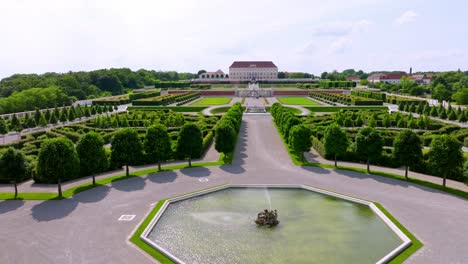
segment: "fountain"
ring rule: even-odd
[[[275,226],[279,224],[279,222],[277,219],[277,210],[270,210],[265,209],[265,210],[259,213],[258,212],[257,218],[255,221],[256,224],[260,226],[268,226],[270,227]]]

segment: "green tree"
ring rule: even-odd
[[[92,182],[94,186],[96,183],[95,178],[95,174],[102,172],[106,170],[108,166],[108,162],[106,154],[104,147],[104,141],[102,137],[97,133],[93,132],[89,132],[81,137],[76,147],[77,151],[80,161],[80,171],[82,176],[92,176]]]
[[[447,115],[448,120],[453,120],[451,121],[456,120],[457,120],[457,116],[455,111],[453,110],[452,110],[448,113],[448,117]]]
[[[49,123],[54,124],[54,125],[58,123],[58,120],[55,114],[55,112],[53,112],[52,111],[51,116],[49,120]]]
[[[304,125],[300,124],[294,126],[290,129],[289,136],[289,144],[295,153],[300,153],[301,159],[304,163],[305,158],[304,157],[304,152],[309,152],[312,145],[311,137],[312,133],[311,129]]]
[[[68,120],[72,121],[76,119],[76,116],[75,111],[73,107],[71,107],[68,111]]]
[[[387,128],[391,126],[391,118],[389,114],[388,113],[384,115],[382,123],[383,123],[383,126]]]
[[[349,142],[346,136],[346,133],[335,123],[330,125],[325,129],[324,140],[324,147],[326,155],[333,155],[335,163],[335,167],[337,167],[337,156],[344,154],[348,148]]]
[[[233,152],[235,148],[236,138],[237,135],[234,127],[228,122],[220,122],[215,128],[215,148],[218,152],[226,154],[229,153]]]
[[[430,116],[435,117],[439,116],[438,115],[437,107],[433,106],[432,108],[431,106],[430,115]]]
[[[422,159],[422,144],[420,139],[417,134],[408,129],[400,132],[394,140],[393,144],[394,150],[393,154],[395,159],[401,164],[405,165],[405,177],[408,181],[408,169],[410,165],[415,165],[420,163]]]
[[[22,131],[23,128],[19,120],[16,115],[17,114],[13,114],[11,119],[10,124],[11,130],[17,131],[18,132]]]
[[[40,122],[39,121],[41,117],[42,114],[41,113],[39,110],[39,109],[36,108],[34,116],[34,121],[35,119],[36,124]]]
[[[377,126],[377,123],[374,117],[373,116],[369,116],[367,123],[367,126],[374,128]]]
[[[5,180],[14,184],[15,193],[14,194],[14,198],[17,198],[18,192],[17,183],[23,181],[21,180],[27,179],[30,175],[30,167],[25,155],[19,150],[17,150],[11,147],[0,157],[0,177]]]
[[[46,127],[48,123],[47,122],[44,115],[41,115],[41,117],[39,121],[39,126],[44,127]]]
[[[137,162],[141,159],[143,147],[136,131],[136,130],[129,128],[125,128],[117,131],[114,136],[111,143],[111,159],[114,164],[125,165],[126,169],[126,176],[129,177],[129,165],[135,164]]]
[[[158,163],[158,170],[161,171],[161,163],[167,160],[171,155],[172,150],[171,147],[171,143],[169,135],[167,131],[166,127],[160,124],[158,124],[148,128],[145,139],[144,146],[146,153],[151,161]]]
[[[382,138],[378,132],[373,128],[369,127],[365,127],[360,129],[356,137],[356,142],[355,146],[356,148],[356,152],[362,157],[366,159],[367,163],[367,172],[370,173],[370,162],[380,156],[382,151],[383,146],[383,142]]]
[[[58,182],[58,197],[62,198],[62,191],[61,184],[63,180],[76,177],[79,170],[79,160],[78,155],[72,141],[64,137],[57,137],[59,138],[46,139],[42,144],[39,152],[37,166],[37,176],[40,181],[47,182]]]
[[[442,108],[442,110],[438,112],[438,117],[442,119],[447,119],[447,114],[445,108]]]
[[[185,123],[182,127],[179,133],[177,143],[177,154],[184,158],[188,158],[189,167],[191,165],[191,161],[192,157],[198,157],[201,153],[203,144],[202,140],[203,141],[200,129],[193,123]]]
[[[0,119],[0,134],[7,134],[9,132],[8,127],[5,121],[1,116]]]
[[[64,123],[65,122],[68,120],[68,113],[65,109],[64,107],[60,113],[60,117],[59,118],[60,122]]]
[[[430,145],[431,149],[429,153],[429,162],[438,175],[443,176],[443,186],[446,187],[446,179],[448,174],[456,175],[460,174],[463,162],[462,144],[455,137],[451,135],[436,135],[433,139]]]

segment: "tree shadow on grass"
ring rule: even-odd
[[[109,192],[111,188],[109,186],[105,185],[100,185],[102,186],[97,186],[89,190],[88,190],[74,194],[73,199],[74,199],[79,202],[84,203],[92,203],[97,202],[102,200],[106,197]]]
[[[206,177],[210,176],[211,172],[208,168],[204,167],[190,167],[188,168],[184,168],[180,170],[181,173],[188,176],[193,177]]]
[[[74,199],[64,199],[62,200],[50,200],[44,201],[36,205],[31,208],[31,214],[34,220],[40,222],[47,221],[51,221],[61,219],[67,216],[76,209],[77,205],[78,205],[78,201]]]
[[[113,181],[111,185],[111,187],[112,187],[118,190],[128,192],[134,191],[141,190],[144,188],[145,184],[145,179],[141,177],[130,177],[126,179],[120,179],[117,181]]]
[[[152,182],[157,183],[168,183],[173,182],[175,181],[177,177],[177,173],[173,171],[161,171],[163,172],[153,173],[148,175],[147,178],[149,180]]]
[[[12,211],[16,210],[25,204],[26,203],[22,200],[8,200],[0,202],[0,214],[3,214]]]

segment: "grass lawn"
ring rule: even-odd
[[[206,97],[191,104],[193,106],[202,106],[221,105],[228,104],[232,99],[233,98],[227,97]]]
[[[288,105],[320,105],[316,102],[311,100],[306,98],[307,97],[277,97],[277,99],[280,103]]]
[[[388,106],[311,106],[313,107],[306,106],[305,108],[313,112],[337,112],[341,110],[367,110],[371,111],[372,110],[388,110]]]

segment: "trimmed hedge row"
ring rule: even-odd
[[[226,154],[234,152],[236,140],[241,127],[243,112],[242,104],[238,102],[232,105],[232,106],[221,119],[215,128],[215,148],[218,152]]]
[[[127,104],[131,102],[129,95],[123,95],[119,96],[110,98],[104,98],[92,101],[92,104],[95,105],[114,105],[118,104],[119,105],[123,104]]]
[[[147,92],[131,94],[129,96],[130,101],[132,101],[145,98],[160,96],[160,91],[155,91],[153,92]]]
[[[200,93],[198,92],[185,92],[187,93],[175,94],[171,94],[154,97],[146,98],[133,101],[132,105],[139,106],[163,106],[174,103],[179,102],[185,101],[191,99],[200,97]]]
[[[186,88],[190,86],[190,82],[184,81],[159,81],[155,83],[155,88]]]
[[[337,94],[331,93],[322,92],[318,93],[309,93],[309,96],[312,98],[327,102],[344,104],[347,105],[354,105],[358,106],[367,105],[383,105],[383,101],[370,98],[366,98],[352,95],[344,94]]]
[[[383,101],[386,101],[386,95],[385,93],[368,91],[356,91],[356,90],[351,92],[352,95],[366,98],[370,98]]]
[[[319,87],[324,88],[347,88],[356,87],[356,83],[352,81],[320,81],[319,83]]]
[[[387,95],[386,97],[386,101],[387,103],[396,104],[400,104],[401,102],[408,103],[414,103],[418,104],[422,102],[427,102],[424,100],[420,99],[416,99],[404,97],[392,95]]]

